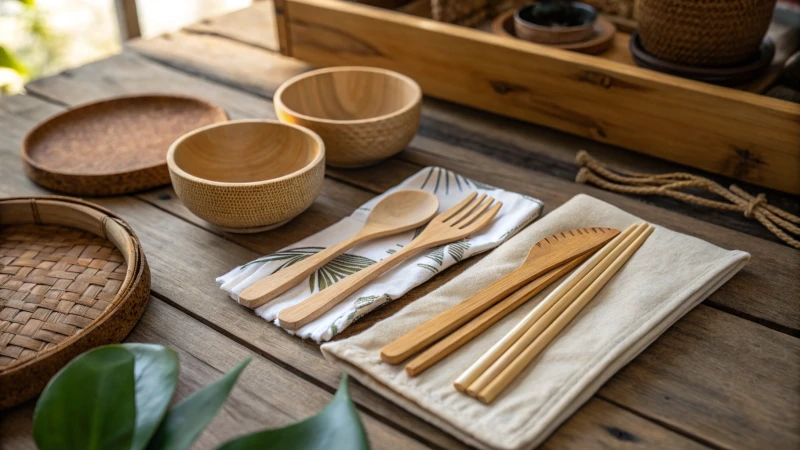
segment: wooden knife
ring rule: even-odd
[[[523,263],[517,269],[471,297],[440,314],[384,347],[381,351],[381,358],[387,363],[398,364],[455,330],[529,282],[562,265],[598,249],[619,234],[619,230],[601,227],[575,229],[555,234],[539,241],[532,247]]]

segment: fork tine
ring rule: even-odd
[[[475,206],[472,205],[473,201],[478,194],[477,192],[473,192],[463,200],[453,207],[444,212],[442,215],[447,217],[442,218],[442,222],[448,222],[456,216],[460,216],[462,212],[468,213]],[[483,194],[479,201],[486,195]]]
[[[462,218],[457,222],[451,223],[451,226],[455,226],[461,229],[462,228],[469,225],[487,209],[491,206],[494,201],[493,197],[488,197],[483,202],[478,204],[473,208],[469,214]]]
[[[459,229],[463,230],[467,230],[470,234],[480,229],[493,219],[501,208],[502,206],[502,202],[496,202],[492,208],[482,215],[476,219],[474,219],[464,225],[460,226]]]

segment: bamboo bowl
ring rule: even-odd
[[[186,134],[173,143],[167,154],[167,162],[173,186],[178,196],[187,208],[201,218],[227,231],[238,233],[250,233],[268,230],[284,224],[307,209],[319,195],[323,183],[325,160],[325,145],[317,134],[300,126],[265,120],[241,120],[207,126]]]
[[[275,109],[280,121],[304,126],[318,133],[325,143],[327,151],[327,162],[330,166],[349,168],[368,166],[386,159],[403,150],[415,135],[420,120],[422,91],[418,84],[407,76],[384,69],[365,67],[338,67],[316,70],[299,75],[282,84],[274,96]]]

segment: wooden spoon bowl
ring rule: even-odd
[[[384,69],[365,67],[339,67],[316,70],[299,75],[287,81],[279,88],[274,97],[275,110],[281,121],[304,126],[318,133],[325,143],[327,150],[327,163],[332,166],[349,168],[368,166],[388,158],[404,149],[416,133],[420,119],[422,92],[418,84],[407,76]]]
[[[167,161],[173,185],[178,196],[188,209],[201,218],[227,231],[243,233],[262,231],[282,225],[302,212],[312,204],[320,192],[324,175],[325,147],[320,137],[311,131],[300,126],[265,120],[242,120],[207,126],[186,134],[173,143],[167,154]]]

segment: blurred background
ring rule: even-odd
[[[215,16],[250,5],[253,0],[136,0],[140,33],[125,29],[125,10],[132,2],[125,0],[0,0],[0,96],[20,92],[28,80],[43,77],[105,57],[120,51],[122,47],[123,37],[128,37],[132,31],[146,38],[173,31],[206,18]]]

